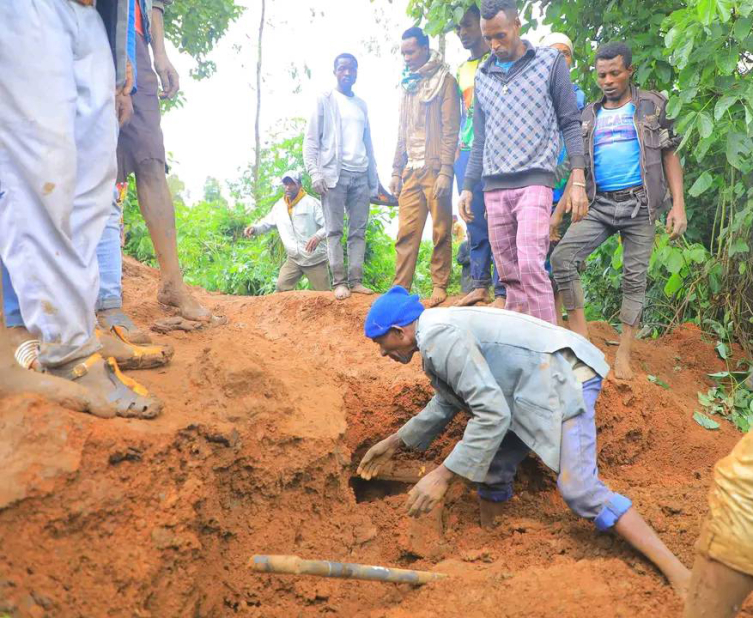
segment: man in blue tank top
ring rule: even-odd
[[[582,116],[586,155],[586,190],[590,208],[580,223],[577,216],[551,257],[555,280],[563,298],[571,330],[587,337],[583,292],[577,268],[610,236],[619,232],[623,245],[622,307],[620,315],[622,333],[615,363],[615,377],[630,380],[633,376],[630,366],[631,345],[644,307],[649,260],[653,248],[657,217],[671,205],[666,221],[671,240],[680,237],[687,227],[683,193],[683,170],[675,150],[680,140],[673,133],[672,122],[666,116],[666,98],[659,93],[642,90],[631,84],[633,72],[631,49],[623,43],[607,43],[596,52],[597,81],[605,96],[600,101],[586,106]],[[569,207],[568,191],[575,183],[571,180],[553,216],[552,225]]]

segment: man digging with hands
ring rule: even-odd
[[[357,473],[367,480],[374,478],[402,445],[425,451],[461,409],[471,414],[462,439],[439,467],[422,478],[410,492],[407,505],[411,517],[429,512],[442,500],[451,482],[459,477],[478,484],[482,510],[494,512],[512,496],[512,483],[517,466],[532,449],[558,476],[557,486],[565,502],[577,515],[593,521],[599,531],[614,530],[658,567],[681,597],[686,594],[690,574],[639,514],[628,498],[609,490],[599,478],[596,460],[595,404],[609,368],[599,350],[577,334],[520,313],[486,308],[440,308],[424,310],[417,296],[412,296],[398,285],[374,302],[365,321],[365,335],[379,345],[382,355],[407,365],[417,351],[436,393],[424,409],[393,434],[369,449],[360,464]]]

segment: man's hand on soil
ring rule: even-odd
[[[417,483],[409,493],[406,505],[409,516],[416,517],[429,512],[441,501],[445,494],[454,475],[450,470],[443,465],[440,466],[428,474]]]
[[[682,236],[685,232],[687,228],[687,216],[683,207],[674,206],[670,211],[667,217],[667,231],[670,235],[670,240],[674,240]]]
[[[357,474],[366,481],[376,477],[383,466],[391,460],[400,445],[401,441],[397,434],[392,435],[378,443],[369,449],[358,466]]]
[[[307,243],[305,248],[306,252],[310,253],[314,252],[322,240],[317,236],[312,236]]]

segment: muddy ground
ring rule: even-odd
[[[398,427],[428,401],[431,391],[417,359],[407,368],[383,359],[361,333],[369,298],[336,302],[325,294],[302,292],[257,299],[200,294],[205,301],[232,320],[227,327],[156,338],[176,346],[175,360],[167,369],[132,374],[166,400],[165,414],[157,421],[101,420],[60,409],[32,396],[0,399],[0,615],[39,617],[208,618],[231,616],[266,617],[360,616],[374,618],[490,616],[541,618],[679,616],[681,605],[653,567],[609,534],[601,534],[569,512],[556,491],[553,476],[534,459],[525,461],[502,523],[490,532],[479,527],[475,491],[463,485],[453,485],[442,517],[408,521],[403,510],[408,485],[387,482],[363,483],[353,479],[358,459],[368,446]],[[631,383],[607,382],[597,408],[601,473],[613,488],[629,496],[684,564],[692,565],[694,543],[703,517],[713,463],[729,451],[739,436],[728,423],[716,432],[705,431],[692,420],[697,391],[709,384],[706,374],[724,367],[696,327],[684,326],[660,341],[637,343],[637,378]],[[453,577],[420,589],[400,585],[259,575],[246,568],[249,558],[256,553],[291,553],[299,556],[437,570]],[[165,315],[155,300],[156,277],[153,271],[129,261],[126,265],[126,309],[146,326]],[[422,459],[439,463],[462,431],[461,418]],[[609,326],[593,325],[594,342],[613,359],[615,334]],[[670,385],[668,391],[646,379],[654,374]],[[753,618],[752,604],[742,615]]]

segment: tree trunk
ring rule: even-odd
[[[446,53],[446,33],[442,31],[438,38],[438,50],[443,59]]]
[[[263,34],[265,22],[266,0],[261,0],[261,14],[259,26],[258,39],[256,78],[257,101],[255,123],[255,156],[253,170],[254,183],[253,188],[255,203],[258,203],[259,199],[258,191],[260,168],[261,142],[260,129],[261,106],[262,96],[261,92],[262,82],[262,70]]]

